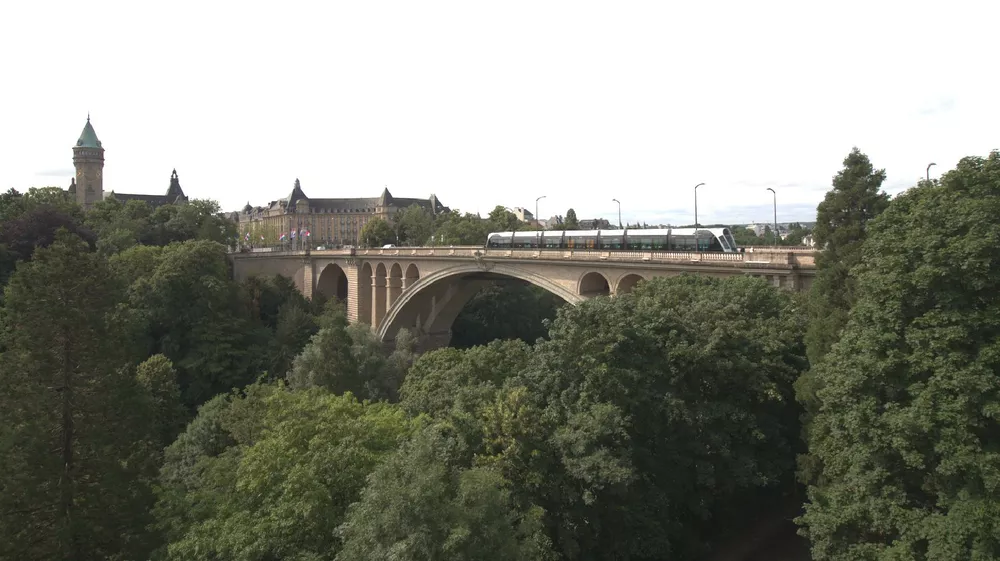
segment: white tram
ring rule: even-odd
[[[489,233],[486,248],[507,249],[565,249],[681,251],[702,252],[739,252],[734,239],[728,228],[668,228],[660,229],[588,230],[570,230],[562,231],[554,230],[503,232]]]

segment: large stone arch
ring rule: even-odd
[[[344,270],[337,263],[330,263],[324,267],[320,273],[315,286],[315,291],[327,298],[336,298],[342,302],[346,302],[348,298],[348,279]]]
[[[646,280],[644,276],[634,273],[627,273],[622,275],[617,282],[614,293],[617,295],[626,294],[632,291],[639,282]]]
[[[599,272],[592,271],[587,273],[582,276],[578,284],[578,293],[581,297],[606,296],[611,294],[610,287],[611,285],[606,276]]]
[[[480,290],[500,278],[506,277],[525,281],[547,290],[570,304],[577,304],[586,298],[539,274],[514,266],[498,264],[486,271],[474,263],[458,265],[441,270],[420,278],[399,297],[379,324],[376,333],[381,341],[392,341],[401,328],[414,329],[419,335],[428,336],[433,340],[426,346],[430,347],[445,346],[450,341],[451,325],[467,302]]]

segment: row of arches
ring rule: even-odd
[[[584,297],[603,296],[607,296],[612,294],[611,285],[606,277],[602,274],[598,272],[591,272],[584,275],[581,279],[579,289],[579,294]],[[625,294],[631,292],[636,286],[640,282],[646,279],[643,276],[632,273],[627,273],[618,279],[613,294]]]
[[[415,264],[409,264],[404,270],[399,263],[394,263],[388,267],[383,263],[379,263],[373,268],[371,263],[365,262],[360,269],[358,290],[359,320],[376,326],[399,297],[403,290],[409,288],[418,281],[420,277],[419,270]]]
[[[358,292],[359,320],[374,325],[381,319],[403,291],[416,283],[420,276],[418,267],[411,263],[404,269],[398,262],[388,266],[384,263],[379,263],[373,267],[371,263],[366,262],[360,268],[358,282]],[[349,282],[345,272],[338,264],[330,263],[323,268],[316,282],[315,291],[328,298],[334,297],[341,301],[346,302],[349,296]]]

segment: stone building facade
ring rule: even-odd
[[[85,209],[91,209],[95,203],[106,198],[115,198],[123,203],[132,200],[141,200],[153,207],[169,204],[182,203],[188,200],[180,186],[176,168],[172,172],[168,188],[165,195],[120,194],[113,191],[105,193],[103,188],[104,148],[97,136],[88,116],[86,124],[73,150],[73,161],[76,172],[67,191],[67,196],[74,200]]]
[[[391,222],[396,213],[413,205],[420,206],[433,215],[450,212],[433,194],[427,199],[401,198],[392,196],[386,187],[379,197],[365,198],[310,198],[306,196],[297,178],[291,192],[286,198],[270,202],[265,206],[252,207],[249,203],[238,213],[232,213],[231,218],[238,223],[241,239],[249,240],[251,244],[271,245],[287,243],[294,246],[301,246],[301,238],[307,231],[309,244],[334,246],[357,245],[362,228],[372,219],[379,218]]]

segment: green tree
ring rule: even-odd
[[[73,200],[67,196],[66,191],[59,187],[51,186],[42,188],[33,187],[29,188],[28,192],[24,195],[24,208],[26,211],[39,207],[47,207],[52,208],[64,214],[72,216],[77,223],[82,222],[83,216],[83,209]]]
[[[347,561],[358,559],[396,561],[436,559],[443,561],[454,560],[541,561],[555,558],[541,527],[538,508],[522,513],[517,511],[511,501],[507,483],[495,471],[478,467],[468,469],[456,466],[456,461],[463,456],[460,442],[435,427],[428,427],[406,443],[373,472],[359,501],[352,506],[340,531],[345,542],[336,559]]]
[[[741,226],[730,226],[729,229],[738,247],[759,247],[765,245],[765,241],[755,234],[754,230]]]
[[[943,561],[999,558],[1000,550],[1000,489],[997,485],[1000,397],[1000,254],[996,240],[1000,238],[1000,151],[986,158],[965,158],[936,184],[924,182],[895,198],[884,213],[869,225],[856,277],[853,305],[842,337],[816,369],[824,384],[817,393],[818,411],[809,428],[809,445],[819,473],[809,491],[809,502],[801,520],[817,560],[873,560],[930,559]]]
[[[51,246],[35,250],[31,261],[20,266],[7,287],[0,346],[5,347],[0,362],[0,559],[140,559],[148,543],[145,528],[151,494],[145,483],[156,470],[146,440],[150,435],[146,395],[132,377],[122,345],[128,333],[112,314],[123,293],[104,261],[80,238],[61,229]]]
[[[320,329],[295,359],[287,376],[288,384],[295,389],[321,387],[338,394],[350,392],[364,399],[396,401],[398,391],[406,372],[413,360],[415,341],[407,331],[401,330],[396,350],[387,355],[382,343],[376,339],[369,326],[362,324],[349,325],[344,309],[335,302],[329,302],[324,314],[320,319]]]
[[[485,245],[488,235],[491,231],[492,222],[485,220],[474,214],[468,213],[463,215],[455,211],[450,214],[439,218],[437,227],[434,233],[432,243],[436,245],[476,245],[481,246]]]
[[[853,282],[848,273],[860,260],[861,248],[866,236],[868,223],[880,214],[888,205],[889,196],[879,191],[886,175],[884,170],[875,170],[867,156],[854,147],[844,161],[844,167],[833,179],[833,187],[817,208],[817,221],[813,234],[816,244],[822,251],[817,257],[817,274],[813,284],[810,323],[806,337],[809,359],[814,364],[818,363],[838,338],[853,300]]]
[[[398,212],[394,221],[397,235],[400,243],[407,246],[422,246],[427,244],[434,232],[434,216],[426,209],[418,205],[414,204]]]
[[[0,223],[5,223],[8,221],[15,219],[23,213],[25,209],[25,200],[24,195],[12,188],[0,195]]]
[[[225,247],[214,242],[200,240],[174,244],[161,248],[135,247],[112,257],[112,267],[126,273],[132,281],[128,289],[129,317],[143,324],[143,333],[137,353],[144,357],[159,353],[169,358],[177,370],[184,403],[191,409],[217,394],[253,382],[269,357],[258,349],[267,344],[258,338],[259,333],[242,300],[238,284],[231,280]]]
[[[375,218],[368,221],[363,227],[360,233],[360,242],[363,247],[381,247],[387,244],[396,242],[396,234],[392,227],[384,220],[380,218]]]
[[[149,218],[149,226],[142,240],[143,244],[164,246],[171,243],[195,240],[213,241],[224,245],[229,243],[237,234],[237,225],[221,214],[219,204],[210,200],[193,200],[180,204],[170,204],[157,207]],[[126,211],[130,208],[126,203]]]
[[[36,249],[46,247],[53,243],[59,230],[64,229],[79,236],[87,242],[88,247],[94,247],[97,239],[93,233],[81,225],[77,217],[54,206],[36,204],[25,202],[25,210],[3,223],[0,229],[0,246],[4,246],[4,251],[0,252],[0,285],[4,284],[15,268],[18,262],[30,260]]]
[[[145,201],[127,201],[124,205],[112,196],[98,202],[86,215],[86,225],[94,231],[99,237],[98,248],[103,254],[114,254],[140,243],[147,238],[150,226],[148,221],[153,211]]]
[[[371,471],[396,449],[397,442],[411,432],[411,424],[400,409],[384,404],[361,404],[352,395],[337,396],[320,389],[289,392],[279,387],[250,387],[245,395],[209,402],[202,411],[214,417],[194,424],[168,450],[155,513],[167,542],[159,554],[161,559],[193,561],[253,559],[285,559],[334,560],[342,544],[334,529],[343,522],[349,505],[357,501]]]
[[[563,221],[563,230],[579,230],[579,222],[576,213],[574,209],[570,208],[566,213],[565,217]]]
[[[352,390],[356,391],[363,387],[364,381],[360,379],[358,366],[352,351],[353,342],[348,331],[349,324],[345,311],[333,303],[329,303],[320,321],[320,329],[295,359],[287,377],[290,387],[297,389],[313,387],[322,387],[339,394]]]
[[[787,246],[802,246],[804,237],[812,233],[811,229],[802,227],[800,223],[794,223],[789,225],[789,232],[786,238],[781,241],[781,244]]]
[[[283,378],[291,368],[295,357],[299,355],[311,339],[318,331],[318,325],[316,319],[311,313],[299,306],[291,304],[286,304],[279,309],[277,324],[270,339],[271,343],[270,360],[267,366],[267,370],[275,378]]]
[[[159,354],[151,357],[138,366],[136,376],[140,386],[144,388],[151,399],[151,409],[145,412],[152,419],[153,429],[153,441],[157,449],[161,449],[171,444],[183,429],[188,417],[187,412],[183,406],[176,373],[171,362],[164,356]]]
[[[613,299],[599,298],[562,308],[550,331],[551,340],[537,344],[533,364],[520,376],[508,380],[488,438],[500,445],[489,452],[498,468],[520,491],[521,499],[545,507],[551,535],[565,557],[582,559],[637,558],[693,558],[720,529],[714,518],[732,511],[738,502],[773,494],[792,481],[797,422],[792,383],[805,365],[801,336],[805,321],[794,299],[756,278],[718,279],[684,276],[648,280],[629,293]]]
[[[518,374],[531,363],[531,347],[521,341],[510,341],[494,341],[487,345],[465,350],[450,348],[436,350],[420,356],[410,369],[400,391],[402,406],[413,415],[424,413],[438,419],[445,419],[454,413],[477,416],[480,409],[492,401],[496,393],[506,380]]]
[[[547,335],[546,321],[554,319],[558,308],[565,303],[562,299],[543,289],[514,282],[504,282],[483,289],[470,300],[455,319],[451,347],[464,348],[485,344],[495,339],[519,339],[530,344]]]
[[[502,205],[498,205],[489,213],[489,220],[492,225],[491,231],[517,231],[524,225],[515,214]]]

